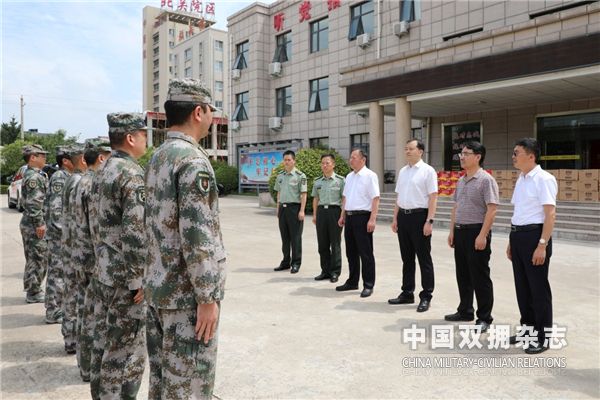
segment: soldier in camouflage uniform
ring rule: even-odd
[[[62,194],[67,179],[71,174],[73,167],[68,154],[66,146],[58,146],[56,149],[56,160],[59,170],[54,173],[50,179],[45,200],[47,230],[46,234],[48,250],[48,262],[45,303],[46,311],[46,323],[62,323],[62,302],[63,288],[61,243],[62,237]]]
[[[98,143],[91,141],[86,146],[84,157],[88,168],[73,191],[71,205],[75,211],[75,235],[77,239],[74,243],[72,256],[73,262],[77,269],[76,273],[77,279],[77,323],[76,327],[77,347],[77,360],[82,378],[85,382],[90,382],[90,365],[93,342],[94,321],[93,317],[94,307],[94,297],[91,288],[91,281],[95,270],[96,260],[91,236],[89,208],[92,179],[96,171],[110,156],[111,149],[108,143]]]
[[[25,145],[23,149],[23,155],[28,167],[25,172],[22,184],[22,202],[24,210],[20,225],[26,262],[23,279],[27,303],[37,303],[44,302],[44,294],[41,286],[46,273],[47,245],[45,237],[46,227],[44,216],[44,200],[47,189],[47,179],[40,171],[45,166],[47,153],[40,145]]]
[[[215,108],[211,104],[210,93],[200,82],[193,80],[174,80],[170,83],[168,101],[164,104],[170,127],[166,140],[155,152],[147,168],[146,183],[146,220],[152,259],[146,277],[146,297],[149,303],[148,322],[148,349],[150,360],[150,376],[149,399],[211,399],[214,384],[217,347],[217,331],[220,302],[223,298],[225,281],[225,255],[219,223],[218,192],[214,173],[205,150],[199,146],[199,141],[207,135]]]
[[[68,153],[74,168],[70,177],[66,180],[62,198],[63,205],[61,250],[63,269],[63,293],[62,310],[63,314],[62,329],[65,345],[65,351],[69,354],[76,354],[76,331],[77,307],[77,285],[76,268],[72,257],[73,251],[73,247],[77,240],[75,233],[75,207],[71,205],[72,195],[77,184],[87,168],[83,155],[84,151],[84,147],[78,144],[74,144],[68,148]]]
[[[145,153],[147,129],[143,115],[138,113],[116,113],[108,115],[109,135],[113,153],[106,163],[96,174],[92,188],[98,189],[97,211],[97,229],[91,229],[96,253],[97,283],[95,290],[97,298],[93,313],[96,323],[91,378],[92,397],[107,399],[135,398],[140,386],[146,360],[145,335],[145,322],[146,308],[142,283],[148,253],[144,220],[144,209],[145,197],[143,169],[135,161]],[[100,358],[100,369],[98,374],[98,358]]]

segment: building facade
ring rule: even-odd
[[[231,157],[238,144],[300,139],[305,147],[325,144],[347,155],[352,147],[361,146],[369,151],[370,167],[381,176],[395,172],[405,163],[403,148],[409,138],[416,136],[426,141],[427,160],[438,170],[457,170],[460,142],[479,139],[487,148],[486,168],[509,169],[514,141],[519,137],[534,136],[542,142],[542,166],[551,169],[570,168],[581,169],[600,168],[600,3],[587,1],[400,1],[363,0],[287,1],[266,5],[255,3],[228,18],[231,45],[232,73],[237,78],[231,81],[231,118],[237,131],[232,134]],[[241,53],[246,64],[238,60]]]
[[[215,105],[221,109],[228,103],[228,93],[226,89],[229,85],[228,38],[227,32],[213,28],[214,21],[205,19],[198,14],[182,11],[146,6],[143,11],[144,18],[143,101],[144,109],[152,112],[153,125],[160,128],[165,126],[156,121],[164,121],[164,104],[167,94],[169,81],[174,78],[194,78],[206,82],[211,91]],[[203,140],[202,146],[214,157],[226,158],[228,154],[227,149],[228,132],[226,116],[221,112],[215,112],[209,136]],[[158,145],[164,138],[164,130],[157,129],[148,145]]]

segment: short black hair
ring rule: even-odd
[[[56,156],[56,162],[60,169],[63,165],[63,162],[66,158],[66,160],[70,160],[70,158],[69,156],[65,154],[61,154]]]
[[[322,160],[327,157],[331,158],[334,163],[335,161],[335,156],[331,153],[325,153],[327,154],[322,154],[320,159]]]
[[[29,161],[31,157],[32,154],[27,154],[23,155],[23,158],[26,163],[29,163]]]
[[[484,146],[484,145],[479,142],[475,141],[469,141],[465,143],[464,142],[463,148],[466,148],[470,150],[475,154],[479,154],[481,157],[479,161],[479,166],[482,167],[485,159],[486,154],[486,150]]]
[[[425,146],[423,142],[420,139],[416,138],[411,138],[405,143],[407,144],[412,142],[416,142],[416,145],[419,150],[425,151]]]
[[[291,155],[291,156],[295,161],[295,152],[291,150],[287,150],[283,153],[283,157],[285,157],[287,155]]]
[[[94,148],[87,148],[84,154],[84,158],[85,160],[87,165],[91,165],[95,164],[99,156],[104,153],[109,153],[109,152],[101,150],[96,147],[92,147]]]
[[[190,115],[198,106],[202,108],[203,112],[207,113],[207,106],[203,104],[196,103],[190,102],[169,100],[164,103],[164,107],[167,120],[167,127],[175,125],[182,125],[186,123]]]
[[[519,139],[515,142],[515,146],[519,146],[523,148],[527,154],[534,154],[535,162],[537,164],[540,157],[540,145],[536,138],[527,137]]]

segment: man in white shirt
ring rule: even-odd
[[[520,321],[522,327],[518,335],[510,337],[511,344],[527,341],[534,341],[524,351],[529,354],[539,354],[548,348],[545,329],[552,328],[552,295],[548,279],[549,263],[552,252],[552,242],[551,237],[555,220],[556,196],[558,191],[556,179],[538,165],[540,154],[539,144],[535,138],[523,138],[516,142],[512,157],[513,165],[522,172],[516,183],[512,201],[514,211],[511,221],[511,232],[506,256],[512,261],[517,299],[521,316]],[[529,340],[523,340],[522,336],[529,336]]]
[[[340,227],[345,226],[344,236],[346,244],[346,251],[349,267],[349,277],[343,285],[336,287],[337,291],[357,290],[362,265],[363,288],[360,297],[368,297],[372,294],[375,281],[375,259],[373,253],[373,233],[375,229],[380,197],[378,178],[376,174],[366,167],[367,157],[361,149],[354,149],[351,153],[349,162],[353,171],[347,175],[342,200],[342,211],[338,223]]]
[[[431,254],[431,240],[432,230],[437,204],[438,187],[437,182],[437,175],[434,169],[423,161],[424,143],[417,139],[410,139],[405,146],[405,152],[408,164],[399,171],[395,192],[398,194],[394,210],[394,217],[391,229],[398,237],[403,265],[403,275],[402,292],[397,298],[389,299],[388,303],[393,305],[414,303],[415,277],[416,264],[414,255],[418,258],[421,274],[422,290],[419,295],[420,301],[416,312],[426,312],[429,308],[434,288],[434,269]]]

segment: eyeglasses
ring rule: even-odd
[[[476,154],[472,152],[462,152],[458,154],[459,158],[464,158],[470,155]]]

